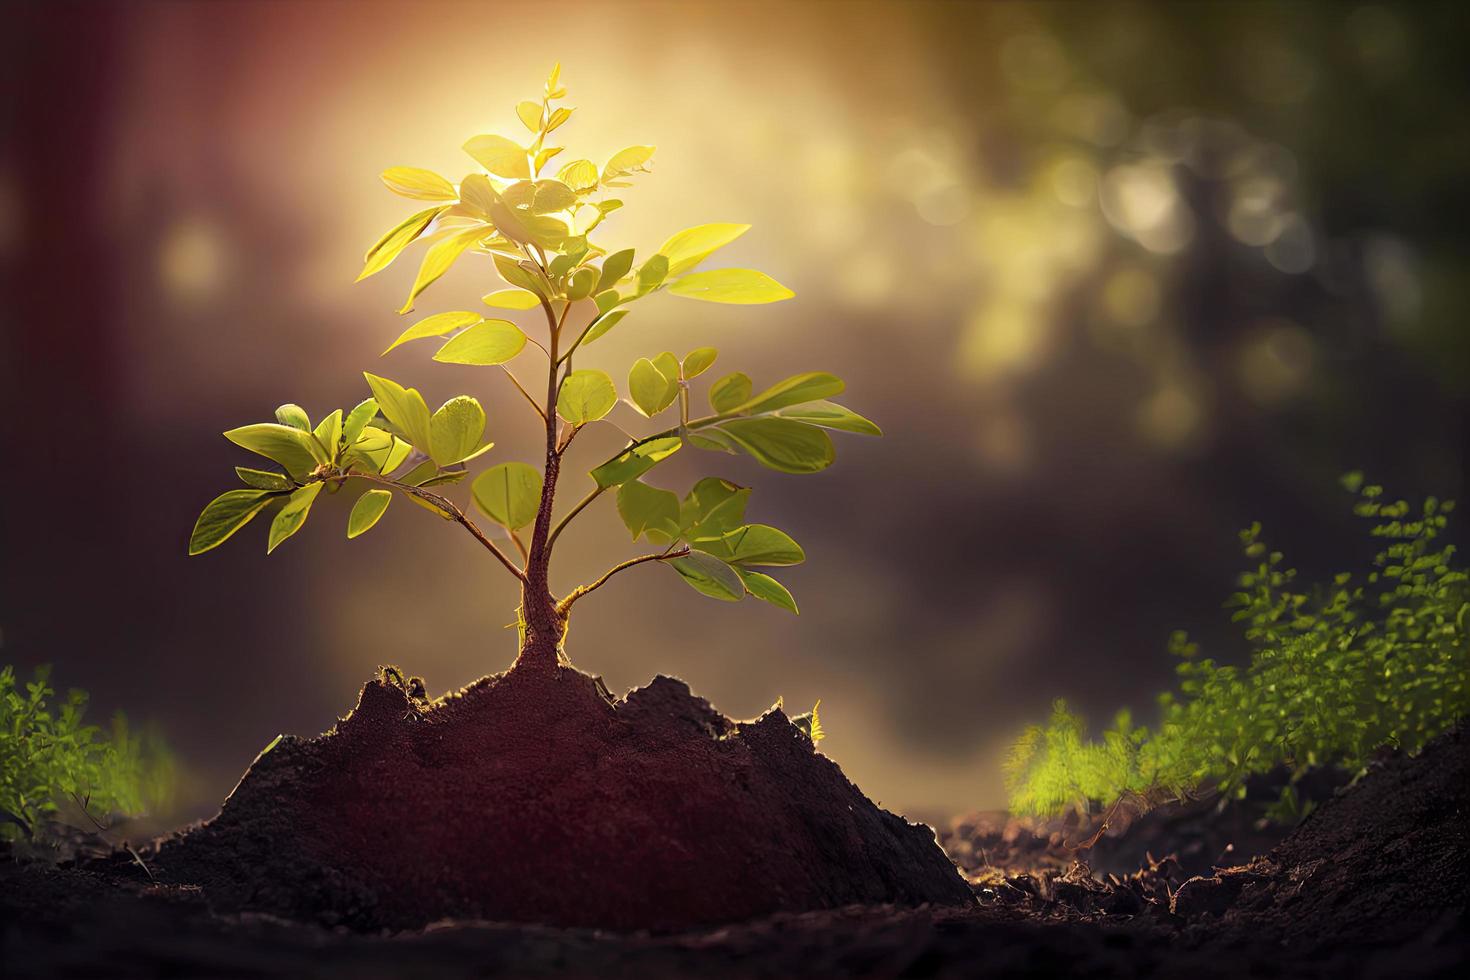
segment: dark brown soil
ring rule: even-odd
[[[366,684],[356,709],[328,734],[312,739],[286,738],[256,760],[215,819],[168,841],[150,855],[162,881],[198,885],[218,910],[266,912],[302,921],[367,930],[412,928],[450,917],[575,927],[672,930],[857,904],[968,905],[974,898],[928,829],[877,808],[777,709],[750,723],[734,723],[666,676],[615,701],[597,680],[568,667],[551,672],[517,670],[479,682],[458,695],[426,704],[391,683]]]

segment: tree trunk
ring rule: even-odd
[[[549,551],[547,546],[560,459],[554,448],[554,435],[549,437],[542,496],[528,553],[520,614],[522,631],[521,647],[513,669],[551,670],[567,660],[562,648],[568,619],[549,589]]]

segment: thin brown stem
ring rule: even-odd
[[[421,499],[433,505],[463,527],[499,560],[504,567],[520,581],[525,582],[525,573],[452,501],[441,495],[375,474],[352,470],[338,479],[344,480],[350,477],[356,477],[392,488]]]
[[[543,409],[535,399],[524,387],[508,368],[504,365],[501,365],[502,369],[511,382],[527,401],[539,417],[545,422],[545,415]]]
[[[686,545],[676,550],[665,550],[664,552],[647,554],[633,558],[616,565],[592,583],[577,588],[560,603],[559,609],[564,614],[568,612],[575,601],[599,588],[612,578],[615,574],[643,563],[658,561],[669,561],[688,555],[690,550]]]
[[[560,534],[571,521],[584,509],[597,499],[602,494],[609,488],[599,486],[590,492],[580,501],[559,521],[551,532],[547,542],[548,551],[552,546]]]

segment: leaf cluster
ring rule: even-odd
[[[173,757],[156,733],[132,731],[123,715],[116,716],[109,730],[84,723],[87,693],[74,689],[58,700],[49,682],[49,667],[38,667],[31,682],[20,684],[11,665],[0,668],[0,838],[31,839],[44,835],[46,823],[75,798],[107,814],[135,816],[165,804],[172,794],[174,779]]]
[[[1243,798],[1246,777],[1285,766],[1296,778],[1313,766],[1331,765],[1359,771],[1383,745],[1414,751],[1470,711],[1467,678],[1470,659],[1470,587],[1453,545],[1441,542],[1454,504],[1429,498],[1415,512],[1406,501],[1385,502],[1382,487],[1366,485],[1357,473],[1344,477],[1344,486],[1356,496],[1355,514],[1374,522],[1370,534],[1381,546],[1365,576],[1343,573],[1310,589],[1298,590],[1295,572],[1261,540],[1259,523],[1240,534],[1250,564],[1229,601],[1251,653],[1249,664],[1239,668],[1202,657],[1183,632],[1172,637],[1171,650],[1180,657],[1178,690],[1159,697],[1161,719],[1154,729],[1136,725],[1124,710],[1097,740],[1088,740],[1082,720],[1059,700],[1048,724],[1030,727],[1013,746],[1007,765],[1013,812],[1046,815],[1130,797],[1182,796],[1203,786]],[[1295,791],[1289,784],[1273,814],[1279,817],[1301,816]]]

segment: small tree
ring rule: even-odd
[[[703,260],[747,231],[747,224],[706,224],[680,231],[639,264],[632,249],[609,250],[591,238],[623,203],[608,195],[648,169],[655,148],[632,145],[601,166],[580,158],[545,179],[540,173],[564,148],[547,144],[574,111],[554,104],[565,96],[556,66],[539,101],[519,102],[515,112],[532,136],[529,148],[499,134],[473,137],[463,147],[483,169],[454,184],[436,173],[416,168],[392,168],[381,177],[395,194],[431,203],[390,229],[368,252],[360,280],[382,271],[415,241],[429,245],[400,315],[410,312],[421,293],[466,253],[487,257],[506,286],[483,297],[491,308],[544,315],[545,336],[533,339],[513,321],[464,310],[434,314],[409,326],[383,353],[416,339],[448,338],[432,357],[439,362],[498,367],[523,397],[546,434],[543,466],[501,461],[480,473],[471,484],[474,506],[502,531],[494,539],[438,488],[465,480],[469,463],[488,451],[485,411],[475,398],[460,394],[432,412],[416,389],[367,373],[372,396],[349,411],[336,410],[313,426],[305,410],[289,403],[276,410],[276,421],[229,430],[225,438],[280,465],[284,472],[236,467],[245,488],[225,492],[205,507],[190,538],[190,555],[213,549],[266,509],[276,507],[268,534],[268,552],[302,528],[318,495],[366,485],[347,518],[349,539],[373,528],[397,492],[470,533],[521,585],[519,665],[549,668],[565,660],[563,641],[573,605],[620,572],[644,563],[668,564],[697,592],[732,602],[748,594],[796,613],[789,590],[759,568],[800,563],[805,553],[789,535],[769,525],[745,523],[749,489],[716,477],[699,480],[683,498],[643,481],[650,470],[685,446],[752,457],[766,467],[791,474],[824,470],[836,455],[827,429],[881,435],[874,423],[827,399],[845,389],[841,379],[827,372],[798,373],[756,394],[749,376],[738,372],[719,378],[707,391],[712,414],[691,416],[690,382],[710,369],[718,353],[710,347],[637,359],[628,374],[628,401],[645,418],[676,408],[679,422],[644,436],[631,436],[624,450],[590,469],[593,488],[557,520],[554,500],[566,453],[584,427],[607,420],[619,398],[613,379],[604,370],[572,367],[581,352],[622,322],[632,304],[658,292],[709,302],[758,305],[789,299],[794,293],[762,272],[731,268],[697,271]],[[632,539],[646,538],[656,550],[629,559],[560,598],[548,586],[553,549],[566,528],[592,501],[612,490]],[[530,345],[545,358],[544,397],[522,384],[508,365]]]

